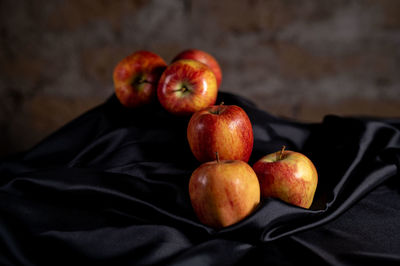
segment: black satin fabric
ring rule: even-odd
[[[382,119],[327,116],[321,123],[307,124],[275,117],[259,109],[246,99],[220,91],[218,102],[239,105],[247,112],[252,123],[255,141],[250,161],[251,165],[264,155],[279,150],[284,144],[289,149],[304,153],[313,161],[319,174],[319,182],[313,204],[309,210],[293,206],[276,199],[263,199],[256,210],[243,221],[221,230],[215,230],[199,223],[192,209],[188,193],[188,183],[191,174],[199,165],[190,151],[186,137],[187,118],[170,115],[157,104],[133,110],[124,109],[115,97],[77,118],[28,151],[0,160],[0,265],[126,265],[291,265],[295,264],[336,265],[400,265],[400,193],[399,178],[400,156],[400,119]]]

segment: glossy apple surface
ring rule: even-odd
[[[175,62],[168,66],[160,78],[157,91],[159,101],[164,108],[169,112],[176,115],[190,115],[197,111],[202,109],[215,103],[218,91],[215,76],[212,72],[209,67],[204,64],[194,60],[184,59]]]
[[[263,157],[252,166],[257,175],[260,183],[262,197],[271,197],[278,198],[288,203],[305,208],[309,208],[312,204],[318,181],[318,176],[316,168],[310,159],[301,153],[287,150],[288,151],[280,151],[269,154]]]
[[[251,167],[246,163],[242,161],[223,160],[208,162],[203,164],[192,173],[189,183],[189,193],[192,206],[199,220],[204,224],[214,228],[219,228],[231,225],[247,217],[256,207],[259,203],[260,199],[260,186],[256,175]]]
[[[156,92],[159,79],[162,73],[167,66],[164,60],[156,54],[146,51],[138,51],[123,59],[118,63],[114,69],[113,75],[114,87],[116,95],[123,106],[130,108],[141,106],[147,104],[156,99]]]
[[[176,56],[173,60],[173,62],[182,59],[190,59],[198,61],[205,64],[210,67],[210,68],[213,72],[216,78],[217,82],[217,86],[219,89],[222,79],[222,73],[221,68],[217,60],[210,54],[204,51],[196,49],[189,49],[184,51],[183,51]]]
[[[192,115],[188,125],[187,132],[188,143],[194,156],[201,162],[211,161],[215,159],[215,152],[218,152],[221,160],[240,160],[248,162],[253,148],[253,134],[252,125],[249,118],[246,113],[241,107],[233,105],[215,105],[199,111]]]

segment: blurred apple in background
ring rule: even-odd
[[[221,160],[217,159],[216,161],[208,162],[201,165],[192,173],[189,183],[189,193],[192,206],[199,220],[204,224],[214,228],[219,228],[231,225],[247,217],[257,206],[260,200],[260,186],[256,175],[253,170],[247,163],[237,160]]]
[[[210,54],[204,51],[196,49],[190,49],[183,51],[176,56],[173,60],[173,62],[174,62],[181,59],[190,59],[198,61],[207,65],[213,72],[216,78],[217,82],[217,86],[219,89],[222,79],[222,72],[219,64],[217,60]]]
[[[278,198],[288,203],[305,208],[309,208],[312,204],[318,181],[318,175],[315,167],[311,160],[301,153],[287,150],[286,151],[284,146],[281,151],[269,154],[263,157],[252,166],[257,175],[260,183],[262,197],[271,197]]]
[[[159,79],[167,65],[161,57],[151,52],[145,51],[138,51],[123,59],[117,64],[114,70],[113,75],[114,86],[116,95],[123,106],[130,108],[141,106],[147,104],[156,99],[156,92]]]
[[[215,76],[208,66],[198,61],[187,59],[183,59],[175,62],[168,66],[160,78],[157,91],[159,101],[164,108],[169,112],[176,115],[190,115],[197,111],[214,104],[217,97],[218,90]]]
[[[189,122],[187,130],[187,137],[193,155],[201,162],[211,161],[215,159],[215,152],[218,151],[221,160],[240,160],[248,162],[253,148],[253,134],[252,125],[246,113],[241,107],[233,105],[225,105],[221,104],[208,107],[193,114]]]

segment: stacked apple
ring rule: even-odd
[[[187,129],[187,137],[190,148],[195,158],[202,163],[191,175],[189,183],[189,193],[192,206],[197,216],[202,223],[215,228],[221,228],[238,222],[253,212],[260,202],[260,197],[274,197],[303,208],[309,208],[313,200],[318,180],[317,172],[312,162],[304,154],[284,149],[264,156],[251,167],[248,163],[253,149],[253,133],[251,121],[246,113],[241,107],[233,105],[215,104],[222,77],[221,69],[216,59],[204,51],[192,49],[183,51],[175,57],[168,66],[160,56],[147,51],[139,51],[125,58],[115,66],[113,76],[116,95],[123,106],[130,108],[145,105],[157,99],[165,110],[174,115],[191,116]]]
[[[113,76],[115,92],[118,99],[124,107],[133,108],[148,104],[157,98],[162,106],[169,112],[176,115],[190,115],[197,111],[214,104],[217,98],[218,88],[222,78],[220,67],[217,61],[209,54],[200,50],[191,49],[178,54],[171,64],[167,65],[165,61],[159,56],[151,52],[145,51],[138,51],[128,56],[119,62],[114,70]]]

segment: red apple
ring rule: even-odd
[[[113,75],[114,86],[116,95],[123,106],[131,108],[147,104],[156,99],[156,91],[159,79],[167,65],[161,57],[151,52],[145,51],[138,51],[123,59],[117,64],[114,70]]]
[[[237,160],[218,160],[217,161],[207,162],[198,167],[192,174],[189,183],[189,193],[192,206],[198,218],[202,223],[211,227],[218,228],[229,226],[243,219],[253,211],[259,203],[260,199],[260,186],[256,175],[253,170],[247,163]]]
[[[315,167],[311,160],[301,153],[287,150],[283,150],[269,154],[263,157],[252,166],[257,175],[260,183],[262,197],[271,197],[278,198],[288,203],[308,209],[312,204],[318,181],[318,175]]]
[[[187,136],[190,147],[193,154],[200,162],[212,161],[215,157],[215,152],[218,151],[219,155],[222,160],[240,160],[248,162],[253,148],[253,134],[252,125],[246,113],[241,107],[233,105],[225,105],[221,104],[212,106],[199,111],[193,114],[189,122],[187,130]]]
[[[168,66],[160,78],[157,91],[159,101],[164,108],[172,114],[181,115],[190,115],[197,111],[202,109],[215,103],[218,91],[215,77],[209,67],[204,64],[194,60],[187,59],[183,59],[175,62]]]
[[[210,54],[204,51],[196,49],[190,49],[183,51],[176,56],[173,60],[173,62],[182,59],[190,59],[198,61],[207,65],[213,72],[216,78],[217,82],[217,86],[219,89],[222,79],[222,72],[217,60]]]

